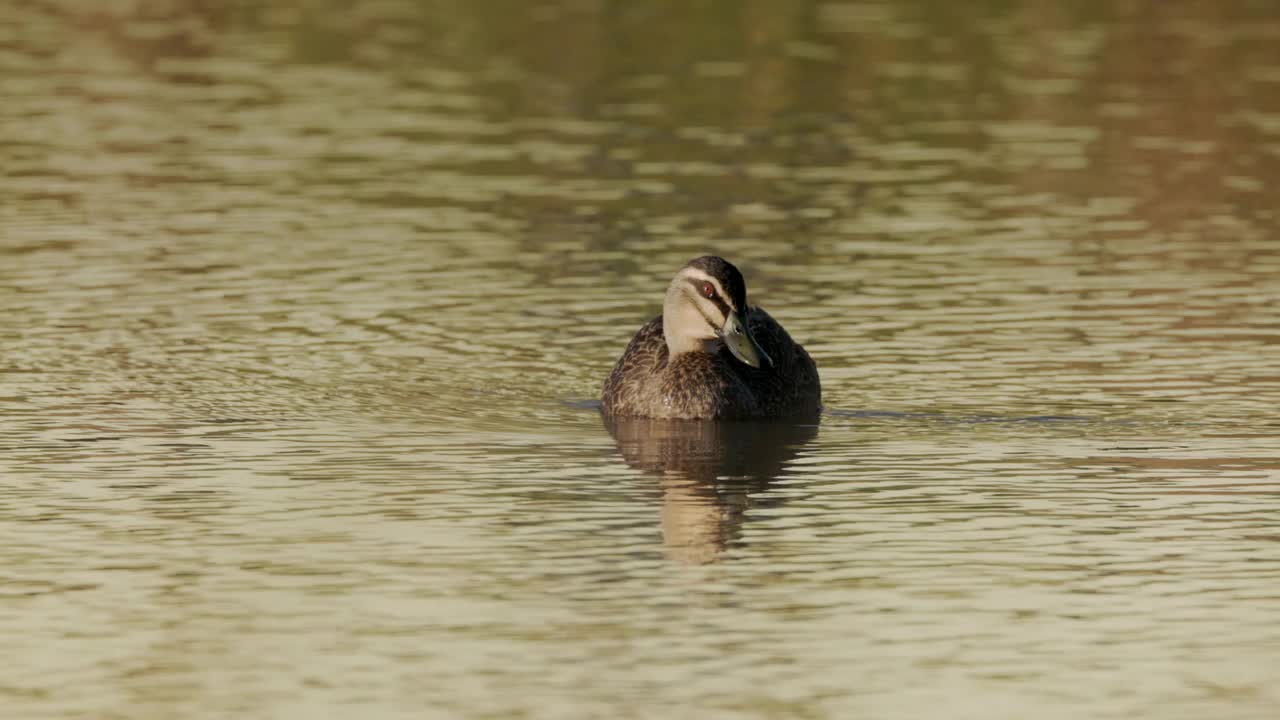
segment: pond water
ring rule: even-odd
[[[1280,10],[1271,2],[674,2],[19,2],[0,5],[0,476],[0,715],[13,718],[610,717],[1274,718],[1280,705],[1280,217]],[[744,270],[751,300],[769,309],[818,361],[827,411],[816,426],[604,423],[598,411],[599,386],[633,331],[658,312],[666,282],[687,259],[721,253]]]

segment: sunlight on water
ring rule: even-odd
[[[244,4],[20,2],[0,7],[0,342],[0,416],[6,430],[0,461],[0,640],[14,660],[0,674],[3,717],[316,717],[625,717],[1272,718],[1280,701],[1271,669],[1280,664],[1280,302],[1280,227],[1270,190],[1280,178],[1280,14],[1263,3],[838,2],[601,3],[331,2]],[[597,410],[601,382],[633,332],[659,311],[665,285],[684,261],[714,250],[740,266],[750,291],[818,360],[827,412],[816,426],[608,421]]]

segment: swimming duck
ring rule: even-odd
[[[667,289],[662,314],[640,328],[617,362],[603,386],[603,411],[610,416],[682,419],[756,419],[816,417],[821,409],[821,389],[815,362],[765,310],[747,304],[745,283],[739,269],[719,256],[703,256],[690,261],[674,277]]]

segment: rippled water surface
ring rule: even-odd
[[[1280,218],[1280,10],[1270,2],[453,2],[18,2],[0,5],[0,475],[0,714],[7,718],[622,717],[1276,718],[1280,705]],[[658,311],[666,281],[685,260],[714,250],[743,268],[752,300],[766,306],[818,360],[828,410],[816,427],[602,421],[595,404],[601,382],[632,332]]]

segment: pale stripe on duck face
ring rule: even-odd
[[[725,290],[720,280],[697,268],[687,267],[680,272],[676,280],[684,280],[684,290],[700,310],[707,322],[714,329],[722,328],[732,312],[741,309],[734,307],[732,298]],[[706,293],[706,287],[709,283],[711,293]]]

